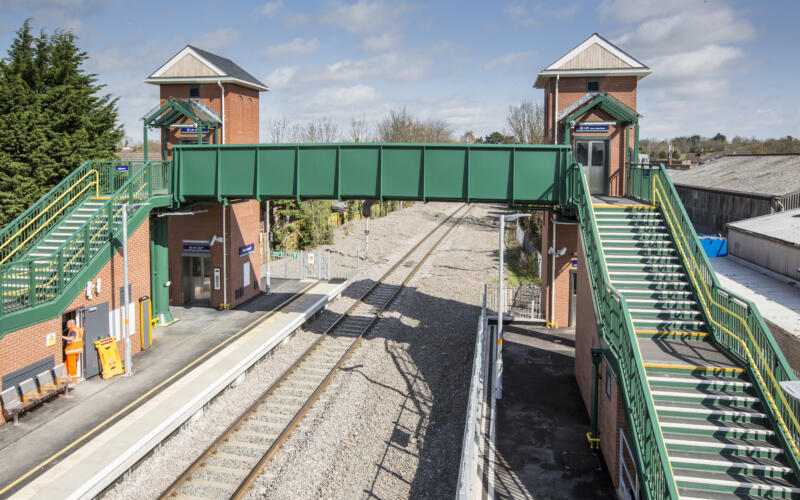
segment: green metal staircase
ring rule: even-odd
[[[618,372],[643,495],[649,498],[800,498],[797,401],[786,398],[779,383],[796,379],[753,304],[720,287],[664,167],[633,165],[628,182],[628,200],[593,206],[586,181],[579,166],[570,172],[571,205],[580,222],[593,293],[596,321],[606,358]]]
[[[712,341],[698,301],[661,211],[653,206],[631,206],[595,205],[594,210],[611,282],[627,301],[669,461],[681,498],[733,498],[752,497],[790,498],[800,495],[800,489],[760,399],[742,366],[725,355]]]
[[[83,164],[0,232],[0,335],[57,316],[112,257],[120,243],[122,204],[169,202],[169,165],[165,162],[130,162],[90,161]],[[151,207],[140,207],[129,214],[129,230],[133,231],[148,215]]]

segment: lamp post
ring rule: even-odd
[[[494,386],[496,399],[502,399],[502,371],[503,367],[502,358],[502,342],[504,302],[504,243],[505,223],[526,217],[530,217],[530,214],[514,214],[512,215],[500,215],[499,248],[499,271],[498,294],[498,322],[496,332],[495,364],[496,368],[493,374],[495,378]]]
[[[123,331],[125,351],[125,376],[131,376],[133,373],[132,366],[130,321],[129,314],[130,295],[129,290],[128,260],[127,243],[128,243],[127,224],[127,215],[129,210],[134,210],[140,207],[149,205],[149,203],[136,203],[134,204],[122,204],[122,228],[123,274],[124,278],[122,298],[123,306]]]

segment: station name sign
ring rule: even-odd
[[[252,253],[254,253],[254,243],[252,243],[247,245],[239,247],[239,257],[243,257]]]
[[[197,127],[181,127],[179,131],[183,134],[196,134],[198,131]],[[208,133],[209,129],[207,128],[203,128],[201,133]]]
[[[609,125],[607,124],[580,123],[575,126],[575,132],[609,132]]]
[[[210,245],[190,244],[183,244],[183,251],[190,252],[210,252]]]

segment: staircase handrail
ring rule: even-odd
[[[747,364],[754,377],[758,387],[777,426],[781,439],[790,450],[789,458],[795,472],[800,476],[800,451],[797,444],[800,439],[800,424],[797,417],[800,404],[796,399],[787,400],[779,382],[797,380],[756,306],[749,300],[721,286],[671,180],[665,169],[661,166],[650,169],[651,184],[650,189],[652,203],[658,203],[663,207],[666,218],[702,307],[703,314],[711,325],[714,338],[722,349]]]
[[[110,171],[113,164],[124,164],[130,166],[137,162],[122,162],[111,160],[90,160],[83,163],[0,231],[0,264],[6,263],[15,255],[26,250],[34,242],[42,231],[46,231],[50,223],[59,220],[67,208],[71,207],[83,200],[89,193],[90,188],[94,187],[94,197],[114,192]],[[27,231],[31,226],[35,226],[33,230]],[[71,192],[72,196],[63,201]],[[43,223],[39,220],[48,217]]]
[[[122,205],[126,203],[145,202],[152,196],[151,161],[145,161],[143,166],[134,170],[118,190],[86,221],[49,257],[39,257],[20,260],[0,265],[0,284],[5,284],[6,288],[0,287],[3,293],[0,297],[0,317],[4,314],[7,297],[8,283],[21,284],[16,295],[23,298],[14,311],[53,300],[80,271],[121,229],[121,215]],[[76,265],[78,269],[70,276],[69,270],[75,269]]]
[[[626,407],[626,413],[636,456],[636,468],[647,497],[653,499],[678,498],[677,486],[668,457],[661,429],[659,425],[636,336],[626,300],[611,282],[607,268],[587,182],[580,164],[574,164],[568,174],[573,178],[572,195],[569,202],[577,212],[586,252],[588,274],[592,282],[593,297],[597,311],[596,319],[601,338],[614,354],[620,371],[619,376]]]

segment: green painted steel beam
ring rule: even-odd
[[[501,145],[358,143],[336,144],[180,145],[173,149],[173,173],[174,199],[178,204],[194,199],[256,198],[263,199],[359,199],[486,202],[560,204],[563,198],[566,170],[572,157],[569,147],[556,145]]]

